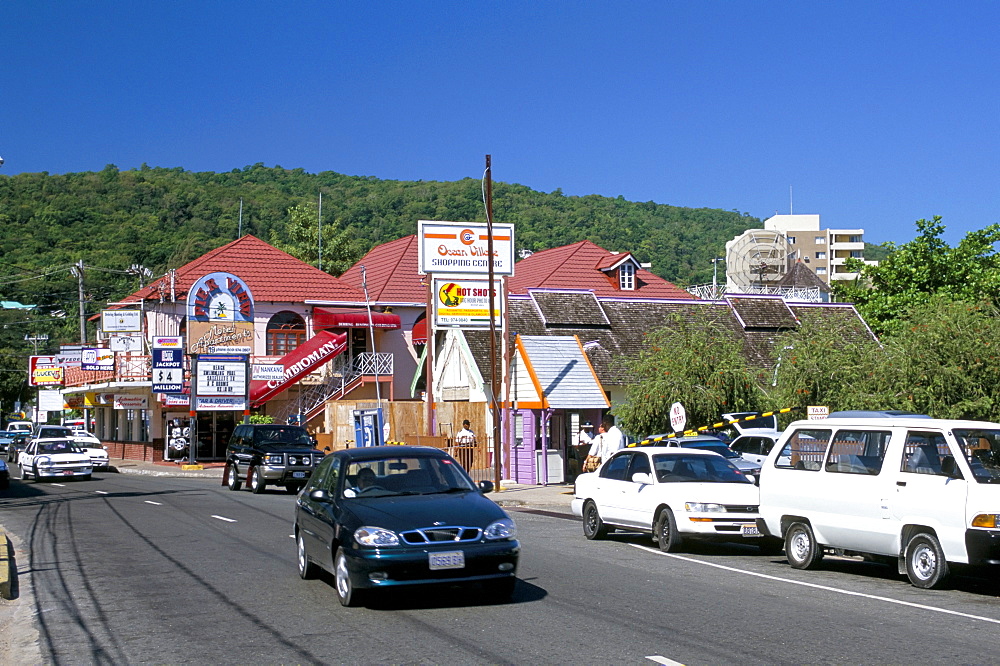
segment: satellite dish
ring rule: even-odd
[[[727,248],[726,258],[728,291],[748,293],[763,288],[775,286],[789,271],[792,248],[786,237],[778,231],[757,229],[752,229],[735,239]]]

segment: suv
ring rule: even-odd
[[[283,485],[289,493],[297,493],[306,483],[313,469],[323,458],[325,454],[315,449],[315,441],[304,427],[299,426],[276,424],[240,424],[235,429],[226,449],[226,467],[222,482],[234,491],[239,490],[245,480],[250,489],[256,494],[262,493],[268,484]]]
[[[867,416],[793,422],[772,449],[761,469],[759,530],[766,535],[783,538],[789,564],[798,569],[816,569],[828,550],[894,564],[919,588],[937,588],[944,584],[951,564],[1000,565],[1000,423],[895,416],[882,418]]]

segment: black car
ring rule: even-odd
[[[222,482],[234,491],[240,489],[244,480],[254,493],[262,493],[269,484],[281,485],[290,493],[298,492],[306,483],[314,469],[326,454],[314,448],[315,442],[306,429],[300,426],[277,424],[241,424],[236,427],[227,446],[226,455],[227,463]]]
[[[6,452],[6,456],[7,462],[16,463],[18,460],[19,453],[25,450],[31,438],[31,434],[26,432],[15,434],[8,446]]]
[[[492,600],[509,599],[516,583],[515,574],[520,551],[515,524],[503,509],[483,494],[494,490],[490,481],[475,482],[453,458],[440,449],[412,446],[387,446],[349,449],[332,453],[320,464],[297,500],[294,531],[300,577],[313,578],[319,567],[334,574],[338,601],[345,606],[355,605],[371,589],[438,583],[480,583]]]

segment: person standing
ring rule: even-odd
[[[577,474],[583,472],[586,458],[593,438],[590,432],[593,426],[590,422],[584,422],[577,436],[577,442],[572,448],[571,455],[574,463],[572,471]]]
[[[602,440],[601,455],[602,463],[608,459],[616,452],[624,447],[625,442],[623,433],[614,423],[610,417],[605,417],[601,423]]]
[[[464,446],[473,446],[476,442],[476,437],[474,433],[471,429],[471,424],[469,420],[464,420],[462,424],[463,428],[456,435],[455,440],[456,444]]]

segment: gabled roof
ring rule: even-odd
[[[518,336],[519,359],[526,364],[530,377],[542,399],[544,408],[565,408],[570,409],[593,408],[607,409],[610,405],[577,336]]]
[[[789,271],[778,281],[776,286],[781,287],[794,287],[817,288],[823,293],[830,293],[831,289],[828,284],[818,277],[812,269],[800,260],[797,260]]]
[[[170,300],[172,288],[176,301],[184,301],[192,285],[204,276],[214,272],[226,272],[237,276],[248,285],[255,301],[264,302],[301,303],[310,300],[342,301],[346,303],[364,303],[364,293],[348,283],[326,273],[251,235],[247,235],[213,250],[175,270],[173,278],[168,274],[121,300],[125,302],[141,299],[154,300]]]
[[[427,300],[427,279],[418,273],[418,247],[416,235],[411,235],[375,247],[342,275],[341,279],[361,290],[363,281],[361,266],[365,266],[369,297],[373,303],[414,303],[425,304]]]
[[[692,295],[636,264],[635,290],[621,291],[616,275],[604,271],[626,261],[636,262],[629,253],[613,253],[589,241],[585,240],[570,245],[539,251],[515,264],[514,275],[508,281],[510,294],[524,294],[532,288],[590,290],[600,297],[621,296],[668,299],[694,299]]]

